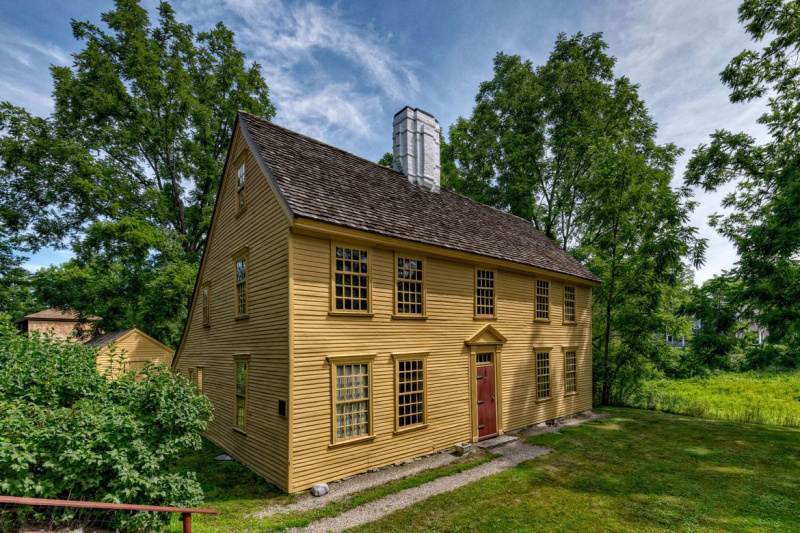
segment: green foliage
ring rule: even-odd
[[[7,314],[15,319],[37,310],[38,306],[31,287],[31,276],[22,266],[23,258],[14,254],[14,246],[3,232],[0,224],[0,315]]]
[[[84,45],[73,57],[73,66],[54,66],[51,70],[54,84],[55,112],[47,118],[35,117],[8,102],[0,103],[0,189],[9,194],[0,195],[0,229],[17,249],[34,251],[44,245],[62,246],[71,240],[77,259],[60,271],[46,271],[37,276],[36,289],[46,305],[72,308],[103,317],[105,330],[136,326],[174,346],[185,317],[184,305],[190,299],[192,284],[185,281],[197,270],[238,108],[269,118],[275,114],[259,64],[249,64],[235,43],[233,33],[220,23],[207,31],[195,32],[191,26],[178,22],[171,6],[164,1],[157,6],[158,19],[154,22],[137,0],[117,0],[114,9],[102,15],[102,25],[72,21],[73,36]],[[154,292],[164,290],[168,298],[163,310],[155,304]],[[88,280],[102,287],[73,287]],[[105,305],[105,295],[114,295],[114,304]]]
[[[741,319],[741,305],[738,299],[739,288],[737,283],[724,276],[719,276],[706,281],[701,287],[692,288],[690,300],[684,308],[684,312],[699,320],[700,326],[694,333],[683,357],[682,370],[689,375],[701,374],[708,370],[736,370],[741,366],[743,354],[747,343],[745,333],[749,324]]]
[[[387,152],[379,159],[378,164],[389,168],[393,168],[393,163],[394,161],[393,154],[389,152]]]
[[[732,274],[739,282],[737,296],[748,318],[755,319],[770,332],[767,342],[785,346],[796,353],[800,348],[800,209],[800,140],[797,109],[800,104],[800,72],[796,67],[797,50],[800,45],[800,2],[775,0],[745,0],[739,8],[739,18],[754,41],[760,43],[769,38],[761,50],[745,50],[735,57],[721,74],[722,81],[730,90],[731,102],[744,102],[769,95],[768,110],[758,121],[768,127],[772,140],[760,146],[750,135],[719,130],[712,134],[710,144],[697,147],[686,171],[685,184],[712,191],[732,182],[737,186],[721,202],[727,213],[711,216],[711,223],[720,234],[733,240],[741,260]],[[781,361],[797,365],[799,359],[790,357]],[[762,349],[761,355],[766,357],[770,351]]]
[[[534,68],[530,61],[500,53],[494,59],[494,78],[481,84],[471,118],[459,118],[450,130],[449,142],[443,144],[443,182],[446,187],[529,220],[544,233],[561,244],[603,280],[603,285],[594,290],[594,374],[600,402],[611,403],[637,386],[641,379],[672,364],[673,352],[653,335],[675,326],[686,328],[686,318],[679,324],[670,308],[687,282],[687,262],[702,263],[706,243],[696,237],[696,229],[687,225],[693,205],[688,189],[674,190],[670,185],[675,162],[682,150],[671,144],[656,144],[656,125],[639,96],[637,87],[626,78],[614,76],[615,59],[605,53],[607,46],[601,34],[578,34],[570,38],[560,34],[546,64]]]
[[[202,502],[202,491],[192,473],[170,473],[169,468],[183,453],[201,447],[200,435],[211,415],[210,402],[202,396],[184,379],[176,376],[164,365],[148,365],[142,371],[125,373],[112,382],[96,371],[96,349],[84,345],[63,342],[37,333],[25,336],[19,335],[6,323],[0,326],[0,492],[7,495],[155,505],[196,506]],[[169,518],[145,513],[129,515],[118,513],[115,524],[125,531],[160,525]]]
[[[628,398],[626,402],[629,406],[719,420],[800,427],[800,373],[795,372],[762,372],[720,373],[703,377],[675,380],[660,379],[647,382],[639,393]]]

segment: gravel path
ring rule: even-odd
[[[451,491],[490,475],[495,474],[516,466],[523,462],[549,453],[551,450],[545,447],[529,445],[519,441],[493,448],[492,452],[503,454],[498,458],[457,474],[436,479],[417,487],[408,489],[345,512],[336,517],[319,520],[302,529],[304,533],[338,532],[377,520],[386,515],[414,504],[436,495]]]
[[[327,495],[320,497],[315,497],[306,492],[288,505],[274,506],[253,514],[253,518],[261,518],[280,513],[296,512],[300,513],[321,508],[332,502],[383,484],[417,474],[421,472],[445,466],[459,458],[451,453],[443,452],[409,461],[402,465],[385,468],[377,471],[359,475],[330,484],[330,491]]]

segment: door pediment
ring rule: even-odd
[[[499,331],[490,324],[487,324],[473,336],[465,340],[465,344],[469,346],[494,346],[503,344],[508,340]]]

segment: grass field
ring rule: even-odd
[[[800,429],[701,419],[636,409],[608,408],[611,418],[597,423],[562,429],[561,433],[535,437],[529,442],[554,448],[554,452],[446,494],[439,495],[359,529],[364,532],[383,531],[477,532],[490,531],[800,531],[800,506],[797,502],[797,488],[800,484]],[[197,471],[207,495],[205,506],[221,511],[217,517],[197,516],[194,521],[195,531],[262,532],[301,527],[316,519],[332,516],[371,501],[474,466],[491,457],[475,458],[372,489],[347,501],[332,503],[322,509],[302,514],[278,515],[258,520],[250,515],[272,503],[290,501],[237,463],[213,464],[213,456],[222,452],[209,443],[202,451],[187,459],[180,468]],[[174,520],[170,531],[180,531],[180,524]]]
[[[648,382],[642,394],[632,400],[628,406],[719,420],[800,427],[800,371],[788,372],[764,372],[724,373],[705,378],[696,378],[681,380],[659,380]]]
[[[800,484],[800,429],[706,420],[642,410],[620,408],[607,410],[613,417],[599,423],[563,429],[561,433],[531,438],[532,443],[552,447],[555,452],[449,493],[435,497],[360,528],[364,532],[427,531],[431,532],[616,531],[800,531],[800,512],[797,489]]]

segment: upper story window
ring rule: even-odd
[[[420,316],[424,315],[424,283],[423,260],[396,255],[396,268],[395,272],[396,280],[396,305],[395,312],[399,315],[413,315]]]
[[[334,291],[333,298],[333,312],[370,313],[370,267],[368,250],[361,248],[333,245],[333,287]]]
[[[576,320],[576,288],[572,286],[564,286],[564,322],[574,323]]]
[[[496,316],[495,294],[495,288],[496,272],[492,270],[476,269],[475,278],[475,313],[476,317],[492,317]]]
[[[210,285],[206,282],[201,288],[201,297],[202,319],[203,326],[210,327]]]
[[[247,317],[249,313],[248,290],[248,252],[245,250],[234,255],[235,273],[235,314],[236,318],[242,318]]]
[[[536,300],[535,319],[538,320],[548,321],[550,317],[549,313],[550,309],[549,291],[550,287],[550,282],[546,280],[536,279]]]
[[[245,164],[246,163],[242,162],[237,171],[237,214],[243,211],[246,205],[245,200],[245,182],[246,178],[245,171]]]

